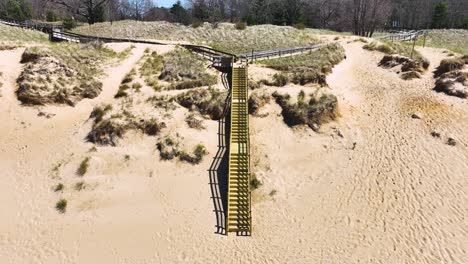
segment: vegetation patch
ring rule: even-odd
[[[110,105],[103,107],[96,107],[92,112],[90,116],[94,121],[92,129],[87,136],[87,140],[96,144],[116,146],[118,139],[122,138],[128,130],[138,130],[148,135],[153,136],[158,134],[162,129],[166,127],[165,123],[158,120],[158,119],[150,117],[140,119],[135,116],[126,110],[123,110],[123,114],[110,114],[112,107]]]
[[[436,84],[434,90],[438,92],[442,92],[448,95],[454,96],[462,98],[468,98],[468,72],[464,72],[459,70],[454,70],[456,71],[451,71],[443,74],[437,79]]]
[[[86,157],[80,164],[77,170],[77,174],[80,176],[84,176],[86,174],[89,167],[89,165],[90,157]]]
[[[194,114],[196,113],[191,112],[189,113],[188,113],[185,119],[186,122],[190,128],[193,128],[199,130],[205,129],[204,120],[201,116]]]
[[[259,188],[263,185],[263,181],[262,183],[255,175],[254,173],[252,176],[251,182],[250,180],[250,185],[252,190],[255,190]]]
[[[41,105],[53,103],[73,105],[84,98],[94,98],[99,95],[102,89],[102,84],[99,78],[102,74],[102,66],[112,58],[118,57],[118,54],[111,50],[103,47],[100,43],[79,44],[59,43],[43,48],[34,47],[26,49],[21,58],[21,63],[25,64],[24,68],[17,81],[19,87],[16,93],[19,100],[24,104],[37,105]]]
[[[286,94],[282,95],[277,92],[273,93],[273,97],[275,98],[277,103],[281,106],[283,118],[285,122],[288,126],[307,125],[317,132],[321,124],[334,120],[338,117],[338,102],[336,96],[329,94],[322,94],[320,97],[314,94],[306,95],[302,90],[297,97],[296,103],[293,101],[290,95]]]
[[[65,213],[66,211],[66,210],[68,203],[66,199],[60,199],[56,204],[55,208],[61,213]]]
[[[460,57],[447,59],[442,60],[436,71],[434,72],[434,76],[437,78],[436,83],[434,90],[438,92],[442,92],[448,95],[464,98],[468,98],[468,72],[465,68],[468,63],[468,54]]]
[[[188,51],[181,48],[176,48],[175,50],[164,55],[164,61],[160,75],[159,74],[159,79],[172,83],[167,89],[176,89],[178,90],[213,85],[217,83],[217,77],[206,72],[206,64],[204,60],[202,60],[196,55]]]
[[[434,29],[429,31],[428,30],[428,34],[426,38],[425,45],[429,47],[441,48],[445,48],[457,53],[464,54],[468,54],[468,30],[458,29]],[[424,37],[420,37],[417,42],[418,45],[422,46],[424,41]]]
[[[175,138],[168,136],[161,140],[157,144],[157,149],[159,150],[161,159],[166,160],[171,160],[177,157],[179,160],[187,162],[193,164],[198,164],[202,161],[204,156],[208,154],[205,147],[201,144],[199,144],[193,149],[192,155],[183,150],[178,136]]]
[[[462,70],[464,68],[465,64],[468,64],[468,55],[464,55],[464,56],[456,58],[451,58],[442,60],[436,71],[434,73],[435,77],[438,77],[445,73],[452,71],[458,70]]]
[[[158,77],[162,68],[163,56],[156,53],[158,52],[152,51],[152,53],[149,49],[145,50],[145,54],[142,59],[143,59],[143,63],[140,68],[139,71],[141,77],[145,82],[145,84],[151,87],[155,90],[159,90],[161,88],[158,83]]]
[[[54,192],[58,192],[63,190],[64,189],[64,185],[61,183],[58,184],[53,188]]]
[[[406,72],[409,71],[413,71],[422,72],[428,68],[430,64],[428,60],[424,57],[416,50],[412,50],[412,46],[402,43],[398,42],[382,41],[374,41],[370,43],[363,46],[363,48],[368,50],[375,51],[379,51],[388,55],[394,55],[392,56],[385,56],[379,64],[381,66],[387,68],[391,68],[398,65],[402,64],[402,71]]]
[[[195,110],[199,112],[203,115],[207,115],[213,120],[218,120],[222,118],[226,100],[227,96],[227,91],[221,91],[217,89],[213,88],[203,89],[205,88],[199,88],[190,90],[175,97],[175,101],[184,107],[191,110]]]
[[[401,69],[402,73],[401,78],[405,80],[410,80],[416,78],[421,78],[421,74],[426,70],[429,65],[428,63],[424,63],[419,60],[413,60],[407,57],[398,55],[385,55],[379,63],[378,66],[385,68],[391,68],[396,67],[401,65]]]
[[[326,85],[325,75],[331,72],[333,66],[342,61],[345,57],[345,52],[343,47],[338,44],[332,44],[321,48],[307,52],[306,54],[290,57],[274,59],[262,62],[264,64],[268,67],[278,70],[290,72],[288,80],[296,84],[304,85],[310,83],[317,83],[322,85]]]
[[[271,97],[269,93],[265,91],[260,91],[258,92],[256,91],[251,94],[249,98],[248,103],[249,114],[256,115],[258,115],[259,110],[265,105],[269,103],[271,99]]]
[[[185,26],[181,24],[162,22],[126,21],[114,21],[111,27],[109,23],[99,23],[78,27],[74,31],[78,33],[110,37],[154,39],[184,41],[195,44],[207,45],[221,50],[237,54],[248,53],[254,51],[303,46],[312,45],[320,42],[316,37],[317,34],[334,34],[329,31],[312,29],[307,29],[301,30],[288,26],[279,26],[267,25],[247,26],[244,30],[242,24],[236,25],[229,23],[219,23],[215,28],[208,23],[198,24],[195,26]]]
[[[206,149],[203,145],[199,144],[194,148],[194,149],[192,154],[189,154],[183,151],[179,152],[179,157],[181,161],[185,161],[192,164],[198,164],[202,161],[204,156],[208,154],[207,153]]]

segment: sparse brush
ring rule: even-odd
[[[272,190],[269,194],[269,196],[273,197],[274,196],[276,195],[277,191],[278,190]]]
[[[127,125],[112,121],[115,119],[107,119],[109,120],[104,120],[96,124],[90,132],[88,133],[87,138],[88,141],[102,145],[110,145],[115,146],[118,138],[122,138],[124,134],[129,128]]]
[[[126,161],[129,161],[130,159],[130,155],[126,154],[124,157],[125,162]]]
[[[149,120],[141,120],[139,125],[138,123],[138,128],[140,128],[144,133],[148,135],[153,136],[157,135],[161,130],[162,129],[166,127],[165,123],[164,122],[160,122],[157,120],[153,118]]]
[[[156,146],[160,153],[160,155],[161,159],[166,160],[171,160],[177,156],[179,155],[179,142],[170,137],[165,137],[165,138],[159,141]]]
[[[90,157],[86,157],[80,164],[77,170],[77,174],[80,176],[84,176],[86,174],[89,167],[89,165]]]
[[[68,203],[66,199],[60,199],[56,204],[56,206],[55,206],[57,210],[61,213],[65,213],[66,211],[67,205]]]
[[[198,129],[198,130],[205,129],[204,122],[203,118],[197,116],[192,112],[191,112],[186,116],[185,120],[189,127],[191,128]]]
[[[203,145],[199,144],[194,148],[193,155],[190,155],[183,151],[182,151],[178,153],[179,155],[180,160],[188,162],[194,164],[199,164],[207,153],[206,149]]]
[[[140,92],[142,87],[143,86],[139,83],[134,83],[132,86],[132,90],[133,88],[136,92]]]
[[[98,106],[94,108],[90,115],[90,118],[94,118],[94,123],[98,123],[102,121],[103,118],[106,114],[107,113],[112,110],[112,105],[108,104],[107,106],[101,107]]]
[[[114,98],[119,98],[128,96],[127,90],[130,88],[127,84],[124,84],[120,85],[118,92],[115,94]]]

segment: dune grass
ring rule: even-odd
[[[290,57],[280,58],[260,62],[270,68],[287,72],[289,76],[288,78],[291,82],[302,85],[310,83],[318,83],[322,85],[326,85],[325,74],[330,73],[334,65],[335,65],[342,61],[345,57],[345,50],[340,44],[333,44],[313,50],[301,55]]]
[[[8,25],[0,24],[0,45],[9,45],[18,46],[26,44],[48,44],[48,35],[44,33],[38,31],[9,26]]]
[[[159,21],[160,22],[140,22],[127,20],[125,21],[117,21],[112,24],[108,23],[97,23],[93,25],[77,27],[74,31],[78,33],[110,37],[118,37],[148,39],[179,41],[184,41],[192,43],[212,46],[225,51],[238,54],[251,52],[252,50],[265,50],[279,48],[302,46],[320,43],[314,35],[321,34],[338,34],[335,32],[323,30],[309,29],[300,30],[289,26],[279,26],[267,25],[249,26],[242,30],[236,29],[235,25],[230,23],[221,23],[215,28],[207,23],[195,27]]]
[[[430,30],[426,38],[426,46],[429,47],[440,48],[444,48],[457,53],[464,54],[468,54],[468,30],[460,29],[440,29],[436,30]],[[423,37],[420,37],[417,42],[417,45],[423,46]]]
[[[41,105],[51,103],[64,103],[72,105],[84,98],[94,98],[101,93],[102,83],[99,77],[103,75],[103,67],[115,59],[119,60],[124,52],[118,53],[105,47],[100,43],[74,44],[76,43],[51,43],[45,46],[36,46],[27,48],[23,54],[21,62],[25,65],[24,69],[17,81],[19,88],[17,92],[18,99],[26,104],[37,104]]]

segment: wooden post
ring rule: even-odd
[[[413,55],[415,47],[416,41],[416,37],[414,37],[413,40],[413,45],[410,58],[412,59],[413,57]]]
[[[426,37],[427,33],[428,32],[424,31],[424,35],[423,46],[425,48],[426,41]]]

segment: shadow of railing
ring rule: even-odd
[[[216,216],[216,233],[226,235],[226,217],[227,201],[228,183],[229,143],[230,121],[230,105],[231,95],[230,90],[226,98],[222,117],[218,121],[218,149],[209,169],[209,181],[211,193],[211,199],[213,200],[215,216]],[[226,87],[229,87],[229,82],[225,74],[222,75],[223,82]]]

